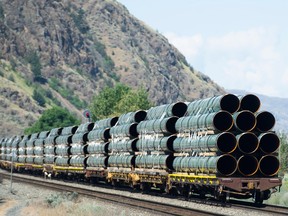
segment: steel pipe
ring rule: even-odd
[[[140,122],[137,127],[137,132],[140,134],[159,133],[163,133],[170,134],[176,133],[175,125],[178,118],[178,117],[173,116],[175,117],[170,117],[161,119],[157,119],[145,121]]]
[[[241,152],[245,154],[250,154],[255,153],[259,146],[259,142],[257,137],[254,133],[248,132],[244,132],[246,133],[242,133],[236,136],[237,140],[238,147]]]
[[[75,144],[77,143],[82,144],[87,142],[88,140],[88,133],[82,133],[78,132],[80,133],[75,133],[72,137],[72,143]]]
[[[244,110],[246,111],[241,111],[233,114],[233,115],[235,130],[240,130],[238,131],[246,132],[250,131],[254,129],[256,125],[256,119],[253,113],[250,111]]]
[[[212,135],[206,135],[206,136],[191,138],[193,137],[178,137],[174,140],[173,145],[173,150],[176,152],[215,152],[219,151],[223,153],[229,153],[233,152],[237,148],[237,144],[236,140],[235,135],[229,132],[221,132],[223,133]]]
[[[219,175],[229,176],[235,173],[237,169],[237,161],[233,156],[226,154],[225,155],[209,157],[176,157],[173,162],[173,169],[177,171],[184,172],[205,173],[215,173]]]
[[[187,114],[191,116],[194,115],[213,113],[217,112],[221,110],[226,111],[230,113],[233,113],[239,110],[240,104],[238,97],[232,94],[225,94],[227,95],[222,95],[204,99],[198,100],[192,102],[188,105]]]
[[[101,140],[106,141],[110,138],[111,138],[110,133],[110,128],[107,128],[103,129],[97,129],[93,130],[88,133],[88,138],[89,142],[93,141],[97,141]]]
[[[109,151],[112,152],[132,152],[137,151],[136,146],[136,144],[138,140],[138,138],[136,138],[131,140],[129,139],[123,139],[115,141],[110,142],[109,145]]]
[[[276,157],[272,155],[266,155],[262,157],[259,162],[259,169],[261,173],[265,176],[272,176],[276,175],[279,171],[280,167],[280,163],[277,157]]]
[[[137,141],[136,146],[137,151],[173,151],[173,144],[174,140],[178,137],[175,135],[170,135],[172,136],[157,137],[153,137],[145,138],[147,137],[142,137]]]
[[[261,151],[267,154],[274,153],[279,148],[280,144],[280,140],[278,136],[275,133],[271,132],[266,132],[268,133],[263,133],[258,136],[259,143],[259,147]]]
[[[118,167],[127,168],[131,168],[135,167],[135,156],[131,155],[112,155],[114,156],[110,156],[108,160],[108,166],[111,167]]]
[[[115,126],[119,118],[120,117],[111,117],[113,118],[108,118],[96,121],[94,124],[94,126],[93,130],[104,129],[109,128]]]
[[[238,159],[237,164],[239,173],[240,173],[244,176],[251,176],[255,174],[258,171],[259,165],[257,158],[251,155],[243,155]]]
[[[109,156],[90,156],[87,158],[87,162],[86,162],[88,167],[96,167],[107,168],[108,166],[108,160]]]
[[[146,111],[142,110],[138,110],[140,111],[126,113],[121,115],[118,120],[117,126],[118,125],[125,125],[133,123],[138,123],[144,120],[145,119],[147,114]]]
[[[252,94],[248,94],[243,96],[238,96],[238,97],[240,101],[240,110],[247,110],[252,112],[253,113],[257,112],[260,108],[261,104],[260,100],[256,95]]]
[[[78,126],[70,126],[68,127],[64,127],[62,130],[61,135],[68,135],[75,134],[76,130],[77,132]]]
[[[273,114],[267,111],[263,111],[255,114],[257,122],[256,129],[261,132],[266,132],[270,130],[274,127],[275,123],[275,118]]]
[[[94,123],[90,122],[85,123],[80,125],[79,126],[76,132],[75,132],[76,134],[81,133],[81,134],[86,133],[90,131],[94,128]]]
[[[187,130],[201,130],[199,129],[218,131],[223,132],[227,131],[231,129],[233,125],[233,119],[231,115],[231,114],[226,111],[219,111],[219,112],[200,115],[198,116],[192,116],[182,117],[178,119],[175,126],[177,132],[181,132]]]
[[[131,124],[115,126],[110,129],[110,136],[113,137],[136,137],[138,136],[137,127],[138,123],[133,123]]]
[[[185,103],[181,102],[176,102],[176,103],[161,105],[162,106],[151,107],[147,112],[147,119],[149,120],[153,120],[162,118],[173,117],[171,116],[181,117],[185,114],[187,109],[187,105]]]
[[[173,157],[170,155],[139,155],[137,156],[136,157],[135,164],[136,168],[141,168],[152,169],[150,168],[157,169],[172,169],[172,165],[174,157]]]
[[[108,152],[108,148],[109,144],[108,142],[106,143],[101,143],[93,144],[89,144],[87,147],[87,152],[90,154],[107,154]]]

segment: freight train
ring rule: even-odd
[[[227,94],[189,102],[179,102],[153,107],[146,111],[142,110],[126,113],[120,116],[63,128],[55,128],[51,130],[24,136],[14,136],[6,138],[0,138],[0,167],[5,168],[13,168],[16,172],[48,173],[55,177],[88,180],[92,182],[102,181],[114,186],[121,185],[127,185],[146,192],[155,189],[188,197],[196,193],[202,197],[212,196],[219,200],[225,201],[231,197],[244,199],[253,198],[255,203],[259,204],[268,199],[270,195],[280,189],[282,181],[278,174],[280,165],[277,151],[280,145],[280,141],[276,133],[272,130],[276,121],[273,114],[267,111],[259,111],[261,102],[257,96],[252,94],[241,96],[230,94]]]

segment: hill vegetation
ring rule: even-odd
[[[114,87],[119,81],[135,90],[141,87],[155,105],[169,103],[181,100],[190,101],[194,99],[206,97],[224,93],[223,89],[216,84],[208,77],[195,69],[187,63],[184,56],[161,35],[130,14],[126,8],[115,0],[104,0],[96,1],[92,0],[82,1],[73,0],[69,1],[63,0],[30,0],[16,1],[2,0],[0,8],[0,116],[2,120],[0,124],[0,136],[22,133],[25,127],[30,126],[36,121],[45,110],[55,106],[61,106],[67,108],[73,115],[80,116],[83,109],[87,108],[93,97],[106,87]]]

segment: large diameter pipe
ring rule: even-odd
[[[243,132],[247,132],[253,130],[255,128],[256,124],[256,119],[253,113],[250,111],[244,110],[246,111],[241,111],[233,114],[234,123],[235,129]]]
[[[173,162],[173,169],[176,171],[184,172],[205,173],[215,173],[219,175],[229,176],[235,173],[237,169],[237,161],[233,156],[226,154],[225,155],[209,157],[176,157]]]
[[[261,132],[266,132],[270,130],[274,127],[275,123],[275,118],[273,114],[267,111],[263,111],[255,114],[257,122],[256,129]]]
[[[65,144],[67,145],[72,143],[72,136],[74,135],[64,135],[62,136],[58,136],[56,139],[56,144],[61,145],[61,144]]]
[[[137,127],[138,123],[133,123],[131,124],[115,126],[110,129],[110,136],[113,137],[136,137],[138,136]]]
[[[253,113],[257,112],[260,108],[261,104],[260,100],[256,95],[252,94],[248,94],[243,96],[238,96],[238,97],[240,101],[240,110],[247,110],[252,112]]]
[[[194,138],[190,137],[178,137],[174,140],[173,145],[173,150],[176,152],[216,152],[218,151],[222,153],[232,153],[237,148],[237,144],[235,135],[229,132],[221,132],[223,133],[212,135],[210,135],[199,137]]]
[[[254,153],[258,149],[259,145],[258,137],[253,133],[249,132],[244,132],[246,133],[242,133],[236,136],[237,140],[238,147],[241,152],[245,154],[250,154]]]
[[[79,126],[71,126],[63,128],[62,133],[61,131],[61,135],[68,135],[73,134],[77,131],[78,127]]]
[[[113,118],[108,118],[96,121],[94,124],[94,126],[93,130],[104,129],[112,127],[116,124],[119,118],[120,117],[111,117]]]
[[[169,134],[173,134],[176,133],[175,125],[178,118],[178,117],[173,116],[175,117],[171,117],[160,119],[159,119],[144,121],[140,122],[137,127],[137,132],[140,134],[159,133]]]
[[[87,148],[87,152],[90,154],[107,154],[108,152],[108,147],[109,143],[98,143],[96,144],[88,144]]]
[[[182,132],[188,130],[202,130],[202,129],[206,130],[210,130],[223,132],[227,131],[231,129],[233,125],[233,119],[231,115],[231,114],[226,111],[219,111],[219,112],[200,115],[198,116],[192,116],[182,117],[178,119],[175,126],[177,132]]]
[[[217,112],[221,110],[226,111],[230,113],[233,113],[239,110],[240,104],[238,97],[232,94],[225,94],[227,95],[222,95],[195,101],[191,102],[188,106],[188,107],[187,111],[188,115],[196,115],[208,113],[212,113]]]
[[[72,136],[72,142],[73,144],[77,143],[81,143],[82,144],[87,142],[88,140],[88,133],[79,133],[81,132],[77,133]]]
[[[237,164],[239,173],[240,173],[244,176],[251,176],[255,174],[258,171],[259,165],[257,158],[251,155],[243,155],[238,159]]]
[[[147,114],[146,111],[142,110],[137,110],[139,111],[131,112],[123,114],[119,117],[117,125],[125,125],[133,123],[138,123],[144,120],[145,119]]]
[[[187,110],[187,106],[185,103],[181,102],[175,102],[177,103],[167,104],[150,108],[147,112],[147,119],[150,120],[158,119],[162,118],[173,117],[171,116],[181,117],[185,114]]]
[[[108,160],[109,156],[90,156],[88,157],[86,162],[88,167],[97,167],[106,168],[108,165]]]
[[[159,169],[171,169],[174,157],[173,157],[170,155],[138,155],[136,158],[135,162],[135,166],[138,168],[143,168],[152,169],[150,168]]]
[[[280,144],[280,140],[278,136],[275,133],[271,132],[266,132],[268,133],[263,133],[258,136],[259,143],[259,147],[261,151],[267,154],[273,153],[279,148]]]
[[[266,176],[272,176],[276,175],[279,171],[280,167],[280,163],[277,157],[276,157],[272,155],[266,155],[262,157],[259,162],[259,169],[262,174]]]
[[[115,167],[130,168],[135,167],[135,156],[131,155],[112,155],[114,156],[110,156],[108,160],[108,166],[111,167]]]
[[[89,142],[93,141],[97,141],[101,140],[106,141],[110,138],[111,138],[110,133],[110,128],[107,128],[103,129],[97,129],[93,130],[88,133],[88,138]]]
[[[136,149],[139,151],[173,151],[173,143],[177,136],[175,135],[170,135],[172,136],[156,137],[154,136],[149,138],[143,137],[142,137],[137,141],[136,145]]]
[[[136,146],[136,144],[138,140],[138,138],[136,138],[131,140],[129,139],[124,139],[113,141],[109,143],[109,152],[132,152],[137,151]]]
[[[94,123],[90,122],[85,123],[80,125],[79,126],[76,132],[77,134],[79,133],[83,133],[81,134],[91,131],[94,127]]]

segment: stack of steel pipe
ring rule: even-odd
[[[3,153],[5,152],[4,141],[8,138],[3,138],[5,137],[1,138],[0,139],[0,160],[5,160],[6,158],[5,154]]]
[[[18,148],[18,157],[17,162],[22,163],[26,163],[26,159],[27,155],[26,150],[26,142],[30,139],[31,135],[25,135],[19,143]]]
[[[127,113],[120,116],[119,117],[117,124],[110,129],[111,141],[109,144],[109,148],[110,155],[108,159],[108,165],[111,169],[116,168],[135,168],[135,156],[134,156],[136,148],[136,144],[138,140],[138,135],[137,126],[145,119],[147,114],[146,111],[140,110],[139,111]]]
[[[145,169],[154,169],[171,170],[174,158],[173,155],[173,143],[177,136],[175,135],[176,131],[175,125],[179,117],[181,117],[186,113],[187,107],[186,103],[180,102],[171,104],[163,105],[150,108],[147,112],[147,118],[143,121],[139,123],[137,127],[137,131],[139,134],[139,138],[135,146],[137,151],[139,151],[138,155],[136,156],[135,165],[136,168]]]
[[[97,121],[94,124],[94,128],[88,134],[88,138],[86,152],[88,156],[87,159],[86,163],[87,169],[92,170],[97,170],[102,169],[107,167],[108,163],[108,149],[109,143],[108,141],[111,137],[109,132],[111,127],[115,126],[118,120],[118,117],[112,117],[114,118],[109,118]]]
[[[39,133],[33,133],[30,138],[31,139],[27,140],[26,145],[26,163],[31,165],[34,164],[34,160],[35,156],[34,151],[35,142],[39,135]]]
[[[86,153],[88,137],[88,133],[94,128],[94,123],[90,122],[86,122],[88,123],[81,124],[78,128],[76,132],[72,137],[72,141],[70,150],[69,155],[70,160],[69,161],[71,166],[76,167],[85,167],[86,161]]]
[[[68,127],[64,127],[61,132],[61,135],[56,138],[55,141],[56,143],[55,148],[55,152],[56,156],[55,163],[57,166],[61,166],[68,167],[70,164],[70,151],[72,140],[73,135],[74,135],[78,128],[78,126],[70,126]]]
[[[55,155],[55,151],[56,139],[61,133],[63,128],[53,128],[50,132],[48,136],[44,139],[44,162],[43,160],[44,165],[48,165],[52,166],[54,163],[56,158]]]
[[[279,169],[279,162],[275,154],[279,146],[279,138],[275,133],[270,131],[273,127],[275,123],[275,118],[270,112],[264,111],[258,112],[261,103],[258,97],[252,94],[241,96],[228,94],[195,101],[189,103],[186,115],[178,119],[175,126],[179,136],[173,141],[173,151],[180,156],[176,157],[173,163],[173,169],[180,172],[186,172],[201,173],[203,172],[214,173],[218,176],[272,176],[276,175]],[[270,162],[272,162],[269,169],[265,166]],[[214,170],[208,167],[214,167]]]
[[[41,165],[43,165],[44,161],[44,142],[48,135],[49,135],[50,131],[42,131],[44,132],[40,132],[38,136],[34,142],[34,146],[33,153],[35,155],[34,160],[34,164]]]

